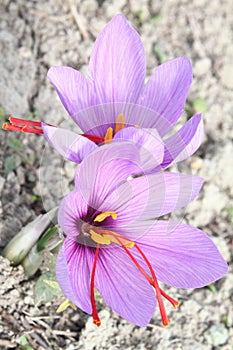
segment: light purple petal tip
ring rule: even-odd
[[[105,27],[98,36],[94,45],[93,51],[90,59],[89,70],[94,81],[96,93],[98,97],[99,103],[122,102],[136,102],[144,83],[146,66],[144,49],[139,35],[129,24],[124,16],[119,14],[114,17]]]
[[[94,104],[94,97],[93,82],[78,71],[70,67],[62,67],[54,66],[49,69],[47,76],[50,81],[53,85],[60,99],[67,111],[70,115],[72,117],[76,114],[81,110],[90,106]]]
[[[155,118],[153,127],[157,129],[162,138],[172,127],[183,112],[185,102],[192,80],[192,67],[190,61],[187,57],[180,57],[166,62],[157,67],[147,83],[138,102],[143,105],[153,110],[163,118]]]
[[[190,119],[178,132],[174,134],[164,141],[165,145],[165,150],[164,159],[162,165],[163,169],[173,164],[181,161],[187,158],[193,154],[199,147],[202,141],[204,134],[204,127],[202,118],[202,114],[197,114]]]
[[[52,147],[61,155],[65,158],[72,161],[76,163],[80,163],[85,157],[97,147],[95,143],[84,137],[69,130],[64,129],[50,126],[44,123],[43,122],[42,127],[46,138]]]

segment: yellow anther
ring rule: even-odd
[[[94,230],[90,230],[91,238],[94,242],[101,244],[105,244],[107,245],[111,243],[111,238],[107,236],[96,233]]]
[[[107,144],[112,142],[113,136],[113,129],[110,127],[109,127],[106,132],[104,139],[104,143]]]
[[[130,248],[134,247],[135,243],[121,236],[116,234],[116,235],[114,236],[118,238],[114,238],[112,235],[111,240],[112,242],[123,245],[126,247]]]
[[[71,306],[73,309],[77,309],[77,307],[68,299],[67,299],[63,302],[62,303],[58,308],[57,311],[58,313],[64,311],[67,307]]]
[[[125,121],[124,116],[123,114],[119,114],[116,121],[115,132],[115,134],[120,130],[124,128],[125,126]]]
[[[119,235],[112,231],[104,230],[97,228],[96,227],[96,231],[92,230],[89,231],[90,235],[91,233],[91,238],[95,243],[108,245],[111,243],[116,243],[120,245],[123,245],[129,248],[130,248],[134,247],[135,243],[126,238],[125,238],[120,235]],[[100,233],[97,232],[99,231]]]
[[[138,125],[134,125],[135,128],[140,128],[140,126]]]
[[[100,222],[104,221],[107,217],[111,216],[115,221],[117,217],[117,214],[114,212],[104,212],[96,216],[96,219],[95,217],[94,222]]]

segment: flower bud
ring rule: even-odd
[[[50,223],[52,222],[56,224],[57,207],[47,213],[39,216],[32,222],[25,226],[21,230],[7,245],[3,251],[2,255],[10,261],[12,265],[18,265],[25,257],[41,236],[45,230],[49,227]]]

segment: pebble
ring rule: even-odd
[[[204,334],[204,336],[208,344],[210,344],[213,346],[217,346],[222,345],[226,343],[228,339],[228,330],[223,326],[225,325],[218,324],[216,325],[212,325]]]
[[[208,58],[204,58],[202,59],[197,61],[194,67],[194,74],[197,76],[201,76],[207,74],[211,68],[211,60]]]
[[[222,84],[226,87],[230,89],[233,89],[233,63],[229,63],[225,65],[224,65],[220,72],[220,76]]]
[[[2,191],[2,190],[4,186],[5,180],[4,178],[0,176],[0,195]]]
[[[203,161],[200,157],[196,156],[192,156],[194,157],[191,157],[191,163],[190,161],[191,167],[192,169],[198,171],[196,170],[200,170],[202,167]]]

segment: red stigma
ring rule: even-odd
[[[2,129],[7,130],[18,132],[23,132],[37,134],[43,134],[42,123],[40,122],[28,120],[19,119],[19,118],[10,117],[9,120],[10,123],[7,123],[3,124]]]
[[[90,296],[92,308],[92,310],[93,324],[94,324],[99,327],[101,324],[96,307],[96,305],[94,293],[94,282],[96,267],[98,258],[99,250],[99,244],[97,244],[95,254],[92,270],[91,274],[90,289]]]
[[[162,298],[163,297],[167,299],[173,306],[175,309],[179,304],[179,302],[172,298],[163,291],[159,286],[157,278],[153,269],[149,261],[139,246],[135,243],[134,242],[134,247],[136,248],[146,264],[150,272],[151,276],[149,276],[147,272],[144,269],[138,262],[137,260],[127,247],[124,245],[122,241],[118,236],[114,235],[115,239],[118,240],[119,243],[126,253],[130,258],[138,269],[146,279],[149,283],[155,290],[156,296],[158,303],[162,321],[162,323],[165,327],[169,325],[170,324],[170,320],[167,315],[164,304]],[[107,233],[110,234],[112,233]]]
[[[82,134],[82,136],[87,138],[95,143],[102,143],[104,142],[104,138],[103,137],[87,134]]]

